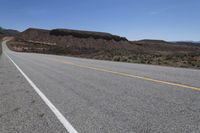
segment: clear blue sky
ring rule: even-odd
[[[33,27],[50,29],[55,28],[65,28],[86,30],[99,31],[103,31],[124,36],[131,40],[146,39],[163,39],[172,41],[179,40],[200,40],[200,0],[0,0],[0,26],[7,28],[11,28],[16,29],[22,31],[29,27]]]

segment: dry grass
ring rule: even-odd
[[[187,68],[193,68],[200,69],[200,53],[196,54],[192,53],[188,54],[170,54],[166,55],[162,54],[134,54],[127,56],[114,56],[113,59],[115,61],[127,62],[134,63],[150,64],[166,66],[182,67]]]

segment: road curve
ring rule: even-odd
[[[192,132],[196,133],[200,132],[200,71],[198,70],[148,65],[124,63],[104,61],[76,58],[64,56],[49,55],[29,53],[18,53],[11,51],[3,44],[3,52],[7,54],[35,84],[72,125],[79,133],[158,133],[163,132],[167,133],[178,132],[185,133]]]

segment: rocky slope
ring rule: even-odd
[[[13,42],[10,42],[9,47],[16,51],[27,52],[34,52],[52,54],[68,55],[73,56],[84,57],[89,58],[109,60],[130,62],[139,63],[152,64],[172,66],[189,67],[196,68],[200,68],[200,45],[193,45],[186,43],[167,42],[160,40],[148,40],[134,41],[130,41],[123,37],[118,36],[107,33],[97,32],[83,31],[75,30],[57,29],[51,30],[37,29],[31,28],[19,34]]]

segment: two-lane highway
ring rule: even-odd
[[[188,133],[200,133],[200,71],[198,70],[167,67],[163,67],[151,65],[134,64],[95,60],[76,58],[64,56],[49,55],[29,53],[19,53],[11,51],[7,48],[4,41],[3,48],[3,52],[8,56],[7,60],[11,59],[38,88],[57,110],[61,113],[63,118],[78,132],[83,133],[158,133],[162,132],[169,133],[175,132]],[[62,119],[58,119],[62,122]]]

